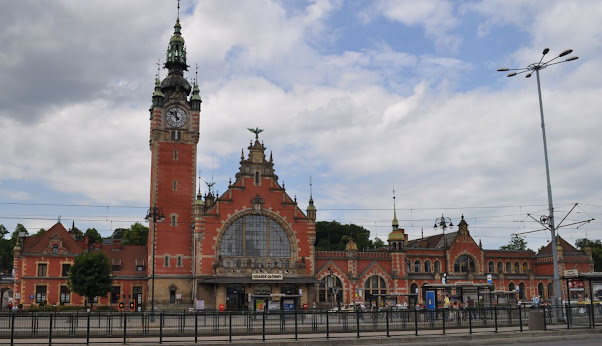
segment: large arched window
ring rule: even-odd
[[[514,265],[514,273],[519,273],[520,271],[520,267],[519,262],[515,262]]]
[[[370,302],[375,301],[377,305],[380,305],[381,301],[379,301],[378,296],[373,295],[384,295],[387,293],[385,280],[381,277],[377,275],[373,275],[366,280],[364,284],[365,300],[366,302]]]
[[[548,283],[547,286],[547,298],[553,297],[554,293],[553,295],[554,292],[552,283]]]
[[[515,291],[515,284],[511,282],[510,284],[509,282],[508,290],[511,291]]]
[[[460,255],[456,260],[454,264],[454,272],[462,272],[464,273],[469,271],[474,272],[476,271],[476,268],[474,260],[470,256],[466,255]]]
[[[410,286],[410,289],[409,294],[417,294],[418,285],[416,283],[412,283]]]
[[[544,290],[544,284],[540,282],[537,287],[538,287],[538,295],[542,297],[545,297]]]
[[[493,273],[494,271],[494,263],[493,261],[489,261],[488,266],[488,271],[489,273]]]
[[[527,273],[529,269],[529,267],[528,262],[525,261],[524,263],[523,261],[522,268],[523,273]]]
[[[245,257],[268,258],[291,258],[291,248],[289,240],[285,231],[276,221],[263,215],[246,215],[234,221],[227,229],[224,233],[220,253],[222,257]]]
[[[431,271],[431,262],[429,260],[425,260],[424,265],[424,271],[428,273],[432,272]]]
[[[506,267],[505,270],[506,268],[506,273],[511,273],[512,271],[512,267],[511,262],[507,261],[505,267]]]
[[[498,261],[497,264],[497,269],[498,273],[503,273],[503,265],[501,261]]]

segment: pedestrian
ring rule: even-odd
[[[446,293],[444,298],[443,307],[444,311],[443,312],[444,316],[444,320],[447,321],[449,320],[449,315],[450,301],[447,293]]]
[[[468,303],[468,308],[470,312],[469,312],[471,315],[473,320],[476,319],[475,304],[474,298],[473,300],[470,295],[469,297],[468,295],[467,305]]]
[[[13,307],[12,301],[9,301],[7,306],[9,311],[12,311]]]

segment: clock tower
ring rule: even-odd
[[[159,309],[175,303],[191,304],[193,300],[192,294],[193,236],[193,207],[196,184],[196,162],[197,144],[199,140],[199,123],[201,100],[196,79],[193,87],[184,77],[184,71],[188,71],[185,42],[181,34],[181,27],[178,15],[169,43],[164,68],[168,70],[168,74],[161,82],[157,75],[150,111],[150,133],[151,167],[150,207],[160,208],[164,216],[164,220],[149,224],[148,247],[148,287],[146,308],[150,310],[152,297],[154,294],[154,308]]]

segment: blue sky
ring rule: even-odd
[[[547,197],[536,81],[497,72],[497,67],[522,67],[539,60],[543,48],[550,47],[550,58],[571,47],[579,60],[542,70],[542,88],[556,217],[559,221],[576,202],[580,204],[567,220],[576,221],[602,217],[600,116],[602,83],[597,76],[601,67],[602,3],[587,1],[318,1],[210,1],[183,1],[180,16],[191,68],[186,77],[192,81],[197,63],[202,105],[198,168],[204,181],[215,180],[217,191],[223,192],[237,171],[240,153],[254,137],[246,128],[261,127],[263,144],[274,154],[276,172],[292,197],[296,195],[302,210],[308,205],[310,176],[319,219],[360,224],[382,239],[389,233],[392,216],[392,190],[395,185],[398,220],[412,238],[434,234],[432,224],[443,213],[457,223],[463,213],[473,236],[490,249],[506,244],[513,233],[540,229],[527,215],[547,215]],[[0,222],[10,230],[22,222],[31,232],[50,227],[60,216],[64,223],[82,228],[95,227],[104,235],[143,219],[148,208],[150,157],[148,146],[148,112],[158,60],[163,59],[177,13],[175,1],[5,1],[0,3],[0,74],[0,117],[3,146],[0,155]],[[570,241],[584,237],[602,239],[601,222],[595,221],[584,226],[561,229],[560,234]],[[529,247],[536,249],[550,239],[548,233],[527,233]]]

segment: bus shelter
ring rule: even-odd
[[[581,314],[580,309],[584,309],[584,306],[588,306],[589,311],[588,315],[590,320],[589,322],[591,326],[595,327],[595,307],[597,304],[599,314],[602,314],[602,272],[585,272],[579,273],[575,271],[566,270],[563,278],[566,282],[566,286],[569,291],[566,295],[566,303],[568,308],[570,309],[571,305],[579,307],[576,308],[579,314]]]
[[[370,297],[368,302],[370,307],[372,304],[372,302],[375,302],[377,306],[388,306],[392,308],[395,307],[399,304],[403,304],[404,301],[407,302],[407,307],[413,307],[416,305],[418,298],[418,294],[406,294],[391,293],[387,294],[372,294]]]
[[[461,305],[465,305],[469,299],[473,299],[478,306],[491,306],[492,293],[495,287],[493,284],[481,283],[456,282],[458,283],[438,284],[424,284],[422,287],[422,291],[425,302],[426,300],[426,292],[430,291],[434,291],[437,302],[442,302],[446,293],[449,294],[450,304],[454,304],[456,302]]]
[[[517,306],[518,300],[518,296],[519,292],[514,291],[498,290],[491,291],[492,301],[493,304],[499,307],[513,307]]]

